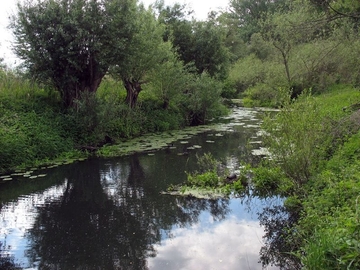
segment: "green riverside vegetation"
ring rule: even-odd
[[[226,179],[227,172],[216,170],[218,163],[208,154],[199,158],[199,168],[206,168],[189,175],[187,182],[181,191],[197,188],[206,189],[213,188],[216,193],[220,191],[224,194],[232,194],[240,197],[247,195],[264,198],[278,196],[284,199],[283,212],[290,217],[297,216],[295,223],[280,228],[281,233],[275,234],[276,226],[272,228],[272,237],[266,240],[269,244],[263,265],[270,263],[298,269],[359,269],[360,265],[360,130],[360,91],[352,86],[337,85],[320,95],[313,95],[307,90],[294,101],[285,94],[282,105],[282,109],[278,114],[265,117],[262,127],[264,131],[263,142],[270,154],[257,165],[244,164],[240,177],[229,183]],[[269,260],[270,254],[274,256]],[[275,245],[280,242],[280,246]]]
[[[351,0],[324,1],[320,0],[230,0],[226,11],[210,12],[206,20],[198,21],[191,17],[191,10],[185,5],[166,6],[162,0],[147,8],[135,0],[38,0],[19,4],[10,24],[15,40],[13,47],[22,64],[15,69],[8,69],[0,58],[0,175],[17,170],[83,158],[90,155],[113,156],[119,153],[111,146],[145,134],[204,124],[210,119],[227,113],[223,100],[237,98],[247,107],[263,106],[279,108],[281,112],[267,116],[263,123],[263,144],[270,154],[258,164],[244,164],[240,177],[224,179],[228,172],[219,169],[217,161],[209,154],[199,158],[199,171],[188,174],[187,186],[218,190],[220,194],[251,195],[260,197],[279,196],[285,201],[281,208],[268,210],[278,219],[267,218],[266,213],[260,216],[260,223],[265,226],[266,246],[260,252],[263,265],[274,264],[287,269],[360,269],[360,41],[359,34],[360,2]]]
[[[26,78],[11,71],[1,70],[0,75],[0,133],[1,137],[0,146],[0,173],[4,174],[14,170],[28,168],[86,157],[90,155],[103,145],[119,143],[128,138],[136,137],[142,134],[178,129],[190,124],[190,118],[194,113],[205,114],[211,118],[225,114],[228,110],[221,103],[220,92],[207,98],[207,91],[219,91],[219,84],[206,76],[188,83],[189,87],[195,87],[199,94],[194,104],[191,98],[181,99],[178,106],[172,105],[165,109],[162,103],[150,88],[141,95],[136,108],[130,108],[125,102],[125,90],[122,84],[106,78],[95,95],[90,95],[83,101],[76,101],[77,107],[64,110],[57,91],[40,84],[35,83]],[[208,87],[198,87],[199,83]],[[190,111],[187,106],[195,106]],[[104,151],[100,154],[104,157]]]

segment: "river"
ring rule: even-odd
[[[160,194],[171,184],[179,184],[185,181],[187,173],[196,170],[196,155],[200,156],[204,153],[210,153],[225,164],[231,171],[237,171],[240,163],[255,158],[246,145],[253,145],[255,149],[259,148],[261,137],[259,130],[261,112],[252,109],[234,108],[231,115],[223,120],[224,124],[209,126],[196,135],[191,134],[159,150],[133,154],[117,158],[105,159],[94,158],[37,172],[43,177],[19,178],[0,185],[1,208],[0,213],[0,267],[6,265],[11,269],[178,269],[189,270],[230,269],[262,269],[259,253],[263,244],[264,228],[259,225],[258,215],[266,206],[280,204],[279,199],[271,198],[266,200],[243,198],[201,199],[189,196],[176,196]],[[266,269],[278,269],[269,265]]]

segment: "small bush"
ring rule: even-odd
[[[219,182],[219,178],[216,172],[217,171],[210,171],[199,174],[198,173],[192,174],[188,174],[187,177],[187,185],[190,186],[202,187],[203,188],[208,187],[213,188],[218,186]]]
[[[199,76],[194,76],[193,80],[189,85],[189,89],[188,94],[184,95],[183,102],[183,108],[189,125],[194,125],[205,124],[209,120],[215,117],[221,116],[227,112],[226,108],[222,103],[221,95],[223,86],[223,84],[215,79],[211,78],[208,74],[204,73]]]
[[[198,169],[193,173],[187,173],[187,180],[186,185],[190,186],[203,187],[209,187],[213,188],[218,186],[219,184],[220,173],[218,169],[219,167],[219,162],[213,157],[211,153],[206,153],[202,156],[196,156],[197,160]]]
[[[252,105],[251,107],[257,106],[266,107],[278,107],[280,104],[279,91],[265,84],[258,84],[254,86],[247,89],[244,94],[246,95],[246,103],[243,104]]]

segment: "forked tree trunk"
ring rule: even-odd
[[[70,82],[64,85],[60,85],[59,87],[64,105],[67,108],[76,106],[75,105],[74,101],[81,98],[81,94],[86,92],[91,93],[95,93],[97,90],[102,80],[106,73],[106,72],[102,71],[94,63],[87,68],[76,82]]]
[[[125,100],[127,104],[128,104],[130,108],[134,108],[136,105],[138,96],[142,89],[141,87],[141,83],[135,80],[129,79],[124,79],[123,81],[125,89],[126,89],[127,93],[126,100]]]

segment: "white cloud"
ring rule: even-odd
[[[150,269],[199,270],[221,269],[232,270],[246,269],[257,270],[263,269],[258,261],[260,248],[263,245],[262,240],[263,230],[256,221],[244,221],[233,217],[204,230],[201,226],[196,225],[190,228],[178,228],[172,232],[173,238],[164,240],[161,245],[156,246],[157,256],[148,260],[148,265]],[[277,268],[267,268],[271,270]]]
[[[10,22],[9,20],[9,16],[11,16],[15,11],[17,0],[0,0],[2,1],[0,11],[0,58],[4,58],[5,62],[10,65],[14,64],[16,60],[16,56],[12,53],[11,48],[11,42],[13,39],[11,32],[8,28],[7,28]]]

